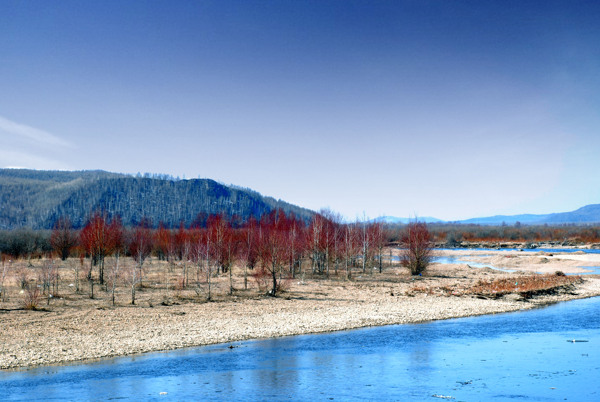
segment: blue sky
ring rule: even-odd
[[[497,214],[562,212],[600,201],[600,3],[593,1],[349,1],[79,1],[31,1],[5,0],[0,3],[0,167],[79,170],[96,169],[127,173],[154,172],[189,178],[204,177],[245,187],[313,209],[328,207],[351,219],[364,216],[433,216],[447,220]]]

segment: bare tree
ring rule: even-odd
[[[131,293],[131,305],[135,305],[136,290],[136,286],[141,282],[141,271],[138,267],[138,264],[127,264],[124,271],[124,275],[125,283],[130,287]]]
[[[403,266],[408,267],[412,275],[420,275],[424,272],[431,261],[433,254],[433,238],[427,227],[426,223],[422,222],[412,222],[407,225],[401,237],[401,244],[402,248],[400,252],[400,260]]]
[[[243,228],[241,228],[240,234],[240,246],[238,249],[238,258],[240,262],[244,267],[244,289],[247,289],[248,279],[248,269],[253,269],[257,263],[258,256],[257,255],[257,249],[256,240],[258,232],[258,223],[252,215]]]
[[[385,232],[384,225],[381,221],[377,221],[372,224],[372,235],[373,245],[377,252],[377,261],[380,274],[383,270],[383,250],[385,246],[386,242]]]
[[[112,221],[108,228],[109,232],[110,246],[111,252],[114,256],[115,260],[113,264],[108,267],[108,280],[111,290],[111,296],[113,307],[115,304],[115,294],[118,281],[121,275],[120,256],[125,251],[125,236],[123,227],[121,221],[117,218]]]
[[[136,277],[140,284],[142,283],[143,275],[144,275],[143,266],[145,260],[151,254],[153,246],[152,241],[152,235],[149,221],[143,219],[141,223],[136,227],[134,228],[130,238],[129,247],[129,254],[136,260],[139,272]]]
[[[64,261],[68,258],[72,250],[77,243],[77,235],[72,229],[70,220],[66,217],[58,220],[56,223],[52,232],[50,240],[52,247],[57,255]]]
[[[362,252],[362,270],[363,274],[366,273],[367,264],[369,259],[369,253],[372,247],[371,240],[370,226],[365,215],[363,215],[363,220],[361,224],[361,230]]]
[[[0,265],[1,263],[0,270],[0,300],[4,302],[7,300],[7,291],[4,287],[4,283],[9,272],[10,264],[10,260],[6,263],[6,256],[0,253]]]
[[[346,277],[349,281],[352,277],[351,270],[352,263],[358,251],[358,223],[349,223],[345,225],[343,245],[344,258],[345,260]]]

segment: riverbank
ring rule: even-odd
[[[420,287],[434,288],[463,284],[467,286],[481,280],[508,277],[512,274],[484,268],[476,269],[464,264],[432,264],[427,276],[411,278],[401,267],[386,268],[383,274],[362,274],[349,281],[339,278],[327,279],[293,280],[288,289],[278,297],[256,296],[257,292],[236,291],[232,297],[224,297],[214,302],[192,302],[184,297],[175,298],[165,306],[141,294],[141,305],[111,307],[106,298],[95,300],[93,305],[76,305],[74,300],[53,301],[47,311],[30,311],[18,309],[7,309],[0,311],[2,330],[0,334],[0,369],[11,369],[69,363],[156,351],[244,340],[333,331],[370,326],[410,323],[486,314],[492,314],[532,308],[548,303],[600,295],[600,277],[589,275],[571,291],[526,300],[514,297],[504,297],[497,299],[483,299],[473,295],[450,296],[415,292]],[[523,272],[541,265],[527,260],[531,255],[508,257],[513,261],[521,261],[518,268]],[[557,260],[566,273],[578,269],[563,259]],[[216,278],[215,287],[228,285],[227,278]],[[240,277],[235,288],[242,289]]]

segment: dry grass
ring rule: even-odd
[[[550,294],[571,289],[574,284],[582,282],[582,276],[566,276],[559,272],[554,274],[534,275],[522,275],[488,281],[479,281],[470,289],[473,294],[485,296],[498,297],[513,293],[518,294],[526,298],[541,294]]]
[[[40,301],[42,294],[37,286],[33,286],[31,287],[27,287],[23,294],[23,309],[28,310],[37,310],[39,306]]]
[[[382,274],[370,269],[365,273],[355,268],[352,281],[346,280],[345,270],[339,270],[336,276],[333,270],[328,280],[322,275],[312,275],[308,260],[294,280],[284,276],[279,283],[283,298],[308,297],[304,291],[310,288],[313,297],[332,284],[348,287],[348,297],[352,298],[352,289],[389,287],[394,294],[414,297],[419,295],[442,296],[478,296],[496,298],[512,293],[526,297],[570,290],[569,286],[582,281],[581,277],[552,274],[545,275],[518,273],[511,274],[485,269],[474,269],[448,265],[432,264],[423,277],[411,277],[407,269],[397,265],[385,268]],[[44,267],[48,267],[48,261],[41,259],[29,261],[20,260],[4,263],[9,264],[3,286],[0,308],[4,310],[36,309],[42,301],[46,309],[113,308],[111,286],[94,283],[94,299],[90,298],[92,285],[85,279],[89,266],[89,260],[70,259],[66,261],[53,260],[58,279],[56,286],[48,287],[38,286],[42,281]],[[140,306],[172,305],[192,303],[205,303],[208,298],[208,279],[205,267],[188,262],[177,261],[173,263],[151,258],[144,263],[144,276],[136,291],[136,304]],[[271,275],[258,269],[248,271],[245,279],[243,268],[234,266],[232,280],[233,293],[230,289],[229,273],[218,274],[213,267],[211,278],[211,301],[221,302],[260,298],[264,296],[271,287]],[[135,261],[129,258],[120,258],[120,275],[116,276],[115,307],[131,306],[131,290],[125,279],[125,273],[135,268]],[[512,254],[501,257],[513,260],[539,258],[530,256],[523,257]],[[107,258],[105,264],[106,272],[116,263],[115,258]],[[301,296],[297,290],[304,289]]]

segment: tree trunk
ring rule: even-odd
[[[211,269],[210,264],[207,260],[207,273],[208,291],[208,295],[207,300],[211,301]]]
[[[232,273],[232,266],[229,266],[228,271],[229,269],[229,274],[230,290],[229,294],[232,295],[233,295],[233,290]]]
[[[102,257],[99,271],[99,281],[102,286],[104,283],[104,257]]]
[[[276,270],[274,264],[271,271],[272,272],[273,286],[271,294],[272,297],[276,296],[277,289],[277,285]]]

